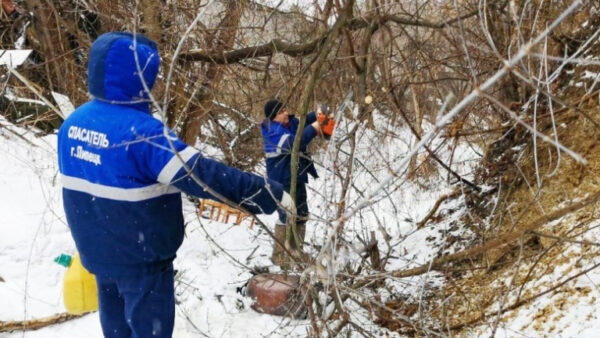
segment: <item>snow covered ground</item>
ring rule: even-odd
[[[4,282],[0,282],[0,321],[41,318],[65,311],[62,301],[62,279],[66,269],[52,260],[62,253],[75,254],[75,247],[66,224],[62,206],[55,149],[56,135],[37,137],[34,132],[16,127],[1,118],[0,140],[0,272]],[[272,333],[276,336],[305,336],[308,322],[260,314],[250,309],[251,300],[243,295],[240,290],[251,276],[250,267],[270,265],[271,239],[257,226],[250,230],[246,221],[240,226],[229,225],[198,217],[194,205],[184,198],[184,212],[187,224],[186,237],[175,262],[179,275],[176,291],[177,304],[174,337],[222,336],[227,337],[255,337]],[[390,222],[393,236],[406,237],[413,221],[422,218],[437,197],[428,192],[422,194],[404,189],[402,194],[406,195],[399,201],[401,217],[396,213],[381,213],[382,218],[379,222]],[[30,337],[101,337],[98,314],[93,313],[80,318],[24,334]],[[403,239],[402,251],[405,247],[419,263],[431,256],[432,251],[420,244],[427,231],[423,231],[413,240]],[[312,209],[317,213],[324,212],[319,206],[329,175],[321,168],[323,178],[312,182],[309,194]],[[317,239],[326,229],[310,229],[307,238]],[[268,226],[275,223],[275,214],[260,217]],[[357,226],[373,217],[372,213],[366,210]],[[3,333],[7,337],[23,336],[22,332]],[[408,145],[395,150],[394,156],[399,156]],[[366,190],[371,178],[362,181]],[[385,149],[383,155],[390,155]]]
[[[0,275],[4,280],[0,285],[0,321],[23,320],[45,317],[65,311],[62,301],[62,279],[66,269],[52,260],[62,253],[75,254],[75,247],[64,218],[56,158],[56,135],[37,137],[33,131],[17,128],[0,117]],[[251,276],[250,269],[255,266],[270,266],[271,241],[269,236],[257,226],[250,230],[248,220],[238,226],[213,221],[197,216],[195,205],[184,198],[184,212],[186,220],[186,237],[175,262],[178,273],[176,288],[176,316],[174,337],[303,337],[307,335],[308,321],[294,320],[257,313],[250,309],[251,300],[243,294],[243,287]],[[439,235],[445,224],[415,232],[415,223],[422,219],[441,194],[449,192],[452,187],[445,181],[433,182],[438,189],[425,189],[407,180],[389,196],[376,203],[376,209],[366,208],[349,221],[347,229],[366,239],[369,229],[377,231],[383,223],[396,252],[402,253],[387,266],[388,270],[418,266],[432,258],[438,248],[430,247],[426,238]],[[597,275],[589,274],[575,285],[591,289],[588,302],[573,302],[569,305],[571,310],[545,326],[528,325],[540,310],[546,308],[554,295],[539,299],[501,324],[495,335],[499,337],[537,336],[553,325],[563,325],[564,329],[547,336],[573,337],[577,336],[596,337],[600,327],[596,320],[597,304],[595,298]],[[400,159],[414,141],[407,137],[388,137],[384,143],[380,136],[366,132],[358,142],[355,181],[357,191],[367,192],[389,173],[388,167],[378,165],[385,158],[390,164]],[[102,337],[97,312],[82,317],[35,331],[0,333],[2,337]],[[330,199],[335,190],[331,172],[323,167],[317,167],[322,178],[312,181],[309,191],[310,208],[315,214],[326,216],[333,211],[323,207],[323,200]],[[455,151],[454,165],[463,174],[468,175],[475,154],[467,148]],[[417,291],[426,283],[430,285],[437,280],[434,273],[403,280],[398,289],[405,293],[412,287]],[[306,240],[318,244],[327,228],[314,219]],[[324,152],[315,155],[316,161],[327,167],[331,163]],[[275,223],[275,214],[259,217],[268,225]],[[481,328],[470,335],[491,334],[491,329]],[[350,199],[350,205],[361,199],[355,192]],[[372,145],[376,137],[380,142],[375,152]],[[561,269],[557,269],[555,278],[560,281]],[[387,130],[388,126],[380,125],[377,130]],[[352,260],[354,253],[350,252],[347,258]]]
[[[38,138],[30,131],[10,126],[6,120],[0,120],[0,173],[0,275],[5,281],[0,283],[0,321],[40,318],[65,311],[62,301],[62,278],[66,269],[52,261],[62,253],[75,254],[75,247],[65,222],[57,173],[55,146],[55,135]],[[185,240],[175,263],[180,275],[176,288],[178,305],[174,337],[218,336],[253,337],[279,330],[282,335],[294,329],[302,336],[304,321],[290,326],[285,319],[256,313],[249,308],[251,301],[236,290],[244,285],[250,276],[248,270],[223,253],[222,249],[228,250],[241,264],[267,265],[270,241],[257,227],[250,231],[246,220],[241,226],[227,225],[197,217],[194,205],[186,201],[184,209],[188,223]],[[26,333],[29,337],[102,337],[97,312],[65,323]],[[22,337],[21,331],[10,334],[2,333],[8,337]],[[271,225],[275,216],[264,216],[264,221]],[[282,322],[286,324],[286,329],[278,329]]]

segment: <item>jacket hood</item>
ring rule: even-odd
[[[143,35],[126,32],[112,32],[101,35],[92,45],[88,63],[88,80],[89,92],[94,98],[113,103],[131,106],[145,111],[149,111],[149,96],[144,84],[148,89],[152,88],[155,82],[160,64],[160,60],[156,43]]]

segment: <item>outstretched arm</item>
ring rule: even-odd
[[[283,195],[283,187],[278,183],[262,177],[233,168],[211,159],[204,158],[199,154],[195,154],[187,163],[190,173],[182,166],[169,182],[186,193],[199,197],[221,200],[220,196],[216,196],[210,191],[206,187],[211,189],[224,198],[247,209],[253,213],[273,213],[277,207],[277,202],[281,200]],[[174,156],[173,161],[182,163],[178,157]]]
[[[245,208],[253,213],[271,213],[275,211],[279,202],[283,196],[283,187],[279,183],[226,165],[217,161],[202,157],[197,150],[185,144],[171,133],[170,141],[162,133],[162,126],[147,141],[141,144],[144,163],[140,167],[149,168],[148,175],[163,184],[173,185],[184,192],[197,197],[219,200],[226,199]],[[172,151],[171,144],[175,147],[176,152]]]
[[[315,113],[311,111],[306,117],[306,123],[304,128],[302,132],[300,147],[300,151],[305,151],[309,143],[318,135],[320,135],[320,126]],[[293,136],[284,147],[290,152],[292,148],[293,142]]]
[[[317,116],[315,112],[313,111],[311,111],[311,112],[307,114],[306,121],[306,125],[308,126],[310,124],[315,123],[313,122],[317,121]]]

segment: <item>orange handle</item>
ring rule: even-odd
[[[324,114],[318,114],[317,118],[321,126],[321,130],[325,135],[330,136],[332,135],[336,124],[334,120],[328,117]]]

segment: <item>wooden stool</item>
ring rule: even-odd
[[[221,212],[223,215],[222,222],[226,224],[229,222],[229,216],[235,216],[235,225],[240,225],[243,219],[250,217],[251,221],[249,228],[253,230],[254,222],[254,218],[250,215],[245,213],[240,210],[231,207],[223,203],[222,203],[207,199],[203,199],[200,204],[198,213],[201,217],[204,210],[210,208],[209,219],[219,221],[221,217]],[[215,210],[217,215],[213,217]]]
[[[221,214],[223,204],[212,200],[206,199],[202,199],[199,209],[198,213],[201,217],[203,212],[203,211],[209,207],[210,207],[210,211],[209,218],[210,219],[218,220]],[[216,210],[217,212],[216,218],[213,218],[213,215]]]

